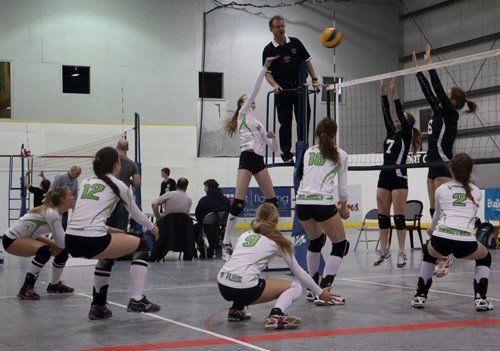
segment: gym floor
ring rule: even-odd
[[[152,301],[161,305],[162,309],[158,314],[138,314],[125,312],[129,296],[129,262],[117,261],[113,269],[108,298],[113,315],[110,319],[92,321],[87,318],[90,305],[93,280],[93,267],[89,261],[71,259],[62,277],[66,284],[76,289],[72,295],[48,295],[45,290],[51,274],[51,260],[40,274],[36,287],[41,299],[37,301],[21,301],[16,298],[30,260],[6,255],[4,264],[0,269],[0,351],[57,350],[127,351],[144,350],[281,350],[285,351],[302,350],[428,350],[497,350],[500,327],[499,309],[500,305],[500,250],[492,250],[493,261],[488,296],[498,309],[486,312],[475,312],[472,287],[474,262],[456,260],[449,275],[434,281],[425,309],[419,310],[409,307],[414,294],[421,258],[421,250],[408,250],[408,265],[402,269],[396,268],[397,250],[393,242],[393,256],[377,268],[372,265],[376,258],[374,243],[370,243],[370,252],[365,251],[363,242],[356,252],[351,251],[346,257],[335,282],[333,291],[346,297],[346,306],[318,307],[302,298],[293,304],[288,313],[302,317],[303,325],[297,330],[265,331],[262,322],[273,307],[273,303],[251,306],[252,319],[232,324],[226,320],[228,304],[219,294],[216,275],[223,262],[219,259],[184,262],[178,260],[178,253],[168,253],[166,262],[151,263],[146,285],[146,296]],[[287,271],[272,270],[264,275],[291,279]],[[348,237],[353,245],[357,236],[353,231]],[[278,260],[271,268],[283,267]]]

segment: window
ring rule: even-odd
[[[80,94],[90,94],[90,67],[80,66],[68,66],[62,65],[62,87],[63,93]]]
[[[11,76],[10,62],[0,62],[0,118],[5,119],[11,119]]]
[[[223,99],[223,73],[211,72],[199,72],[199,98],[204,98]]]

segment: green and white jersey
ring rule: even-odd
[[[331,160],[326,160],[320,152],[318,145],[315,145],[307,149],[304,155],[303,166],[304,167],[302,179],[296,197],[296,204],[309,205],[334,205],[337,201],[334,197],[334,181],[336,175],[338,184],[339,201],[344,202],[348,200],[347,187],[348,154],[343,150],[338,148],[340,164],[334,164]]]
[[[274,257],[281,256],[298,280],[304,285],[316,294],[320,295],[322,290],[314,281],[311,276],[302,269],[294,256],[285,252],[272,240],[263,235],[257,234],[250,230],[241,235],[238,239],[230,259],[221,269],[218,274],[217,279],[220,284],[230,287],[240,289],[255,287],[261,277],[261,273],[268,265]]]
[[[63,228],[61,215],[57,209],[49,208],[44,212],[39,214],[35,213],[27,213],[12,225],[4,234],[9,238],[14,240],[20,238],[27,238],[36,240],[38,238],[42,235],[52,233],[55,242],[58,247],[63,248],[65,247],[64,238],[65,233]]]
[[[476,204],[467,197],[464,187],[458,182],[453,180],[438,187],[435,192],[435,212],[430,229],[433,230],[433,236],[445,238],[460,241],[476,241],[474,229],[478,206],[475,206],[482,200],[482,194],[480,190],[477,186],[470,184],[472,190],[471,194]]]
[[[73,215],[68,224],[67,233],[75,236],[96,237],[106,235],[107,231],[106,221],[120,200],[113,191],[110,186],[100,179],[95,176],[86,179],[81,182]],[[142,212],[135,203],[131,189],[126,186],[123,182],[111,174],[107,174],[111,181],[116,184],[120,192],[121,199],[132,217],[139,223],[150,230],[154,226],[151,222]]]

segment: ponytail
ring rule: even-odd
[[[225,121],[223,127],[227,134],[231,137],[233,137],[236,131],[238,123],[237,122],[238,116],[241,108],[245,100],[246,95],[242,95],[238,100],[237,105],[237,109],[234,113],[232,117],[226,120]]]
[[[473,202],[475,206],[479,207],[479,204],[476,203],[474,198],[472,195],[472,189],[470,185],[471,176],[473,168],[473,161],[470,156],[465,153],[459,153],[454,156],[450,162],[450,166],[449,167],[453,177],[455,180],[462,184],[462,185],[465,190],[467,198]]]
[[[34,208],[29,211],[29,213],[33,213],[38,214],[43,213],[49,208],[53,209],[57,208],[63,199],[67,196],[69,188],[66,186],[55,187],[53,190],[48,191],[45,195],[43,204]]]
[[[106,175],[113,172],[114,166],[119,160],[119,156],[117,152],[114,148],[110,147],[106,147],[99,150],[96,154],[95,158],[93,162],[93,169],[96,176],[110,186],[114,194],[118,197],[120,201],[119,203],[123,204],[124,202],[120,195],[119,187]]]
[[[320,121],[316,127],[316,135],[318,139],[318,143],[319,149],[324,158],[329,160],[335,164],[339,164],[340,158],[338,150],[336,146],[335,139],[337,132],[337,124],[333,119],[325,118]]]
[[[466,114],[475,113],[477,111],[478,107],[476,103],[472,101],[466,100],[466,103],[468,110],[465,111]]]
[[[278,211],[274,205],[270,203],[264,203],[258,207],[256,215],[256,219],[252,221],[251,226],[252,230],[256,233],[264,236],[275,242],[283,251],[291,255],[294,253],[294,248],[292,242],[283,236],[281,232],[276,228],[278,221]]]

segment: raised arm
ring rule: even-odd
[[[434,95],[432,91],[431,87],[429,83],[422,72],[418,72],[416,76],[419,83],[421,87],[421,89],[425,97],[434,113],[436,113],[438,110],[437,98]],[[413,52],[412,57],[412,66],[414,67],[418,67],[418,63],[417,61],[415,52]],[[429,59],[430,61],[430,56]]]
[[[264,65],[255,82],[251,91],[243,105],[240,110],[240,113],[245,114],[249,113],[250,112],[252,104],[253,104],[262,84],[263,79],[266,73],[269,66],[271,65],[272,61],[276,59],[278,57],[268,57],[265,61]]]
[[[403,110],[402,105],[399,99],[399,96],[396,89],[396,83],[395,79],[392,79],[390,85],[391,94],[392,94],[395,106],[397,116],[403,130],[410,130],[411,128],[407,120]]]
[[[395,130],[394,124],[392,118],[390,114],[390,109],[388,100],[385,86],[385,82],[384,80],[380,80],[380,89],[382,104],[382,109],[384,121],[384,123],[388,135],[393,133]]]

